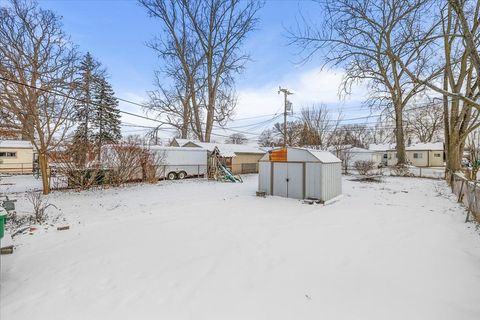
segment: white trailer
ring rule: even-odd
[[[188,147],[175,147],[151,146],[149,150],[155,152],[158,161],[157,174],[160,179],[167,179],[171,180],[178,179],[183,179],[187,177],[192,177],[207,176],[208,157],[208,151],[202,148]]]

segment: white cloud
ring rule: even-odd
[[[283,96],[278,94],[278,89],[279,85],[287,88],[295,94],[289,97],[292,102],[296,111],[302,107],[317,103],[323,103],[329,105],[358,105],[363,101],[366,94],[366,89],[363,85],[352,88],[352,94],[344,99],[339,97],[339,89],[343,75],[342,71],[326,70],[317,69],[302,71],[287,75],[278,81],[278,83],[270,83],[260,87],[254,88],[243,88],[238,90],[238,105],[236,110],[236,114],[238,118],[260,114],[265,114],[274,113],[283,108]]]

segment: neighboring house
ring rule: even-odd
[[[357,147],[353,147],[344,150],[343,153],[344,153],[341,157],[347,166],[349,168],[354,167],[355,162],[360,161],[373,161],[375,167],[384,166],[384,153]]]
[[[234,174],[247,173],[258,173],[258,162],[266,152],[258,147],[249,145],[237,144],[211,143],[201,142],[193,140],[183,139],[174,139],[171,144],[171,146],[184,147],[199,147],[208,150],[209,154],[210,154],[217,148],[219,152],[219,156],[226,166],[230,168]]]
[[[405,148],[406,152],[407,163],[419,167],[440,167],[444,166],[444,146],[442,142],[438,142],[436,143],[419,143],[410,145]],[[397,154],[395,149],[393,145],[393,148],[387,151],[388,155],[387,166],[393,166],[397,164]]]
[[[35,155],[33,146],[29,141],[19,140],[0,140],[0,173],[19,174],[27,174],[32,172]]]
[[[380,164],[384,166],[388,166],[388,153],[389,151],[394,149],[396,145],[388,144],[370,144],[368,150],[369,150],[376,154],[376,158],[380,160]]]

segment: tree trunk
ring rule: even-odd
[[[48,165],[47,154],[44,152],[40,152],[39,155],[39,167],[42,180],[43,194],[49,194],[50,190],[49,182],[48,169]]]
[[[404,138],[403,121],[403,116],[402,107],[400,106],[395,106],[395,114],[396,128],[395,132],[396,140],[397,165],[403,165],[406,163],[405,142]]]

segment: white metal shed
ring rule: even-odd
[[[341,185],[341,160],[336,157],[330,152],[301,148],[290,147],[286,149],[279,149],[273,150],[266,154],[259,162],[259,191],[264,192],[269,195],[300,199],[317,199],[321,201],[327,201],[336,197],[341,194],[342,190]]]

